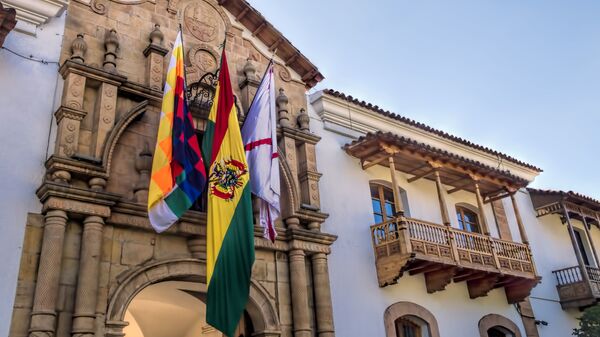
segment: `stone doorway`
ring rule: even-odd
[[[152,262],[134,269],[123,278],[111,297],[107,313],[105,336],[110,337],[144,337],[194,337],[199,336],[222,337],[222,334],[208,326],[205,321],[205,301],[206,290],[204,261],[187,258]],[[278,316],[273,303],[261,286],[252,280],[249,300],[244,315],[234,337],[278,337],[281,333]]]
[[[205,286],[200,282],[177,281],[166,281],[147,286],[138,293],[129,304],[125,313],[124,320],[129,323],[123,330],[125,337],[197,337],[201,336],[212,337],[223,337],[221,333],[206,323],[205,318],[206,308],[205,301],[206,297]],[[254,333],[251,319],[245,311],[234,337],[249,337]]]

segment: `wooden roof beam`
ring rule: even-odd
[[[408,179],[407,180],[408,183],[411,183],[420,179],[428,176],[432,174],[439,169],[437,168],[433,168],[419,175],[417,175]]]
[[[253,36],[257,36],[265,27],[266,29],[267,24],[266,20],[265,22],[264,20],[252,33]]]
[[[467,181],[447,191],[447,194],[452,194],[461,190],[462,190],[471,185],[475,182],[469,178]]]
[[[239,21],[243,19],[248,13],[250,11],[249,7],[245,7],[236,17],[236,20]]]
[[[372,161],[365,164],[365,161],[361,160],[361,164],[364,171],[365,170],[369,168],[379,164],[386,160],[391,156],[387,155],[385,156]]]

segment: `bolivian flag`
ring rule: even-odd
[[[148,213],[151,224],[158,233],[164,231],[182,216],[196,200],[204,190],[206,183],[206,173],[191,115],[188,109],[186,98],[182,37],[180,31],[174,44],[166,77],[156,145],[153,160],[148,200]]]
[[[228,336],[232,337],[244,310],[248,299],[251,271],[254,260],[253,218],[248,168],[240,130],[228,68],[225,50],[223,52],[217,88],[203,140],[202,148],[209,175],[207,225],[207,322]]]

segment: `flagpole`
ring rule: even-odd
[[[179,23],[179,29],[181,36],[182,48],[184,71],[183,70],[184,76],[184,86],[185,90],[184,95],[186,96],[185,98],[187,99],[187,74],[185,70],[185,57],[184,42],[184,38],[183,34],[182,25],[183,24]]]

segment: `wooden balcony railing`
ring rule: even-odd
[[[496,287],[526,281],[535,285],[539,280],[536,274],[529,247],[525,244],[502,240],[441,225],[412,218],[399,217],[370,227],[372,240],[378,267],[378,275],[380,286],[396,283],[404,271],[417,272],[427,272],[440,269],[450,270],[449,276],[456,281],[469,281],[479,278],[487,278],[489,284]],[[428,286],[428,290],[436,291],[441,289]],[[472,297],[483,296],[484,294],[477,295],[474,290]],[[441,290],[446,285],[442,283]]]
[[[553,271],[557,281],[557,288],[562,308],[583,308],[597,303],[600,299],[600,269],[594,267],[586,266],[586,276],[579,265],[558,270]]]

